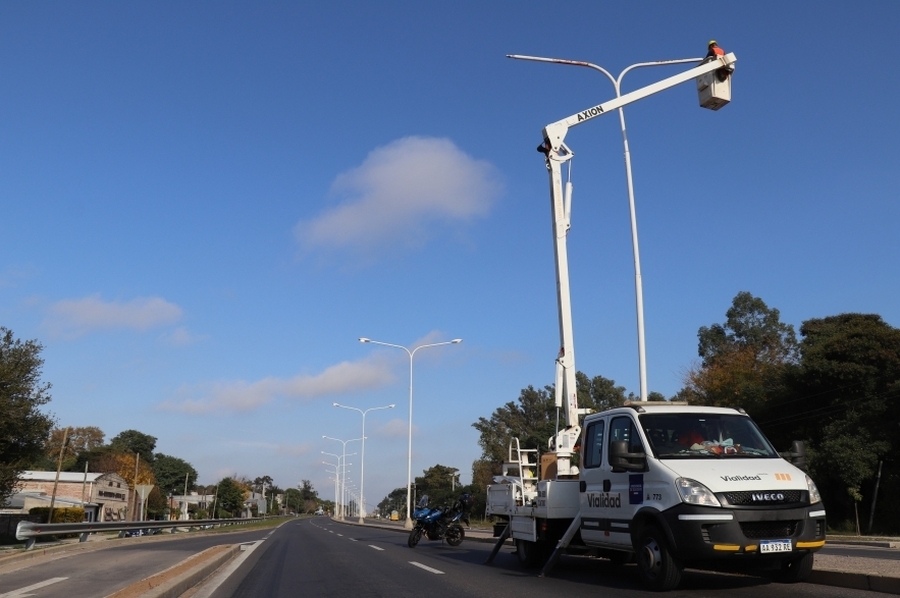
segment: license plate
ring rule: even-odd
[[[792,551],[792,543],[790,539],[785,540],[765,540],[760,542],[760,553],[769,553],[788,552]]]

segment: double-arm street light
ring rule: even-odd
[[[334,402],[332,406],[357,411],[362,415],[362,432],[361,455],[360,492],[360,498],[359,518],[358,523],[364,523],[364,518],[366,515],[365,506],[364,483],[365,447],[365,422],[366,414],[371,411],[390,409],[394,408],[396,404],[369,408],[365,410],[355,407],[344,405]]]
[[[624,154],[629,202],[632,238],[635,279],[639,364],[640,388],[641,401],[648,401],[644,323],[643,297],[640,259],[631,163],[629,146],[626,131],[624,112],[624,107],[619,107],[618,110],[624,147]],[[617,78],[602,67],[592,63],[581,61],[520,55],[508,55],[509,58],[586,67],[594,69],[604,74],[614,86],[616,97],[621,97],[621,83],[624,76],[633,69],[654,66],[662,66],[687,63],[700,62],[703,58],[692,58],[636,63],[624,69]]]
[[[343,518],[343,511],[344,489],[346,481],[346,457],[348,456],[346,452],[346,444],[349,442],[362,440],[362,438],[357,438],[345,440],[340,439],[323,435],[322,438],[337,441],[342,443],[342,456],[341,460],[345,467],[343,473],[341,487],[342,514],[340,518]]]
[[[412,482],[411,469],[412,447],[411,448],[412,438],[413,388],[413,358],[416,352],[421,349],[452,344],[458,344],[462,342],[460,338],[449,341],[420,345],[410,350],[406,346],[373,340],[365,337],[361,337],[358,342],[368,343],[397,348],[405,351],[409,357],[409,421],[408,448],[408,475],[407,486],[406,519],[404,525],[405,529],[412,529],[411,512],[411,486]]]

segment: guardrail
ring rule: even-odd
[[[262,517],[252,518],[188,520],[152,521],[122,521],[44,524],[22,521],[18,523],[16,531],[16,539],[26,543],[25,549],[30,551],[39,537],[63,534],[80,534],[79,542],[85,542],[91,533],[118,531],[120,539],[128,531],[152,529],[162,529],[171,528],[173,534],[179,528],[213,527],[227,525],[239,525],[266,519]]]

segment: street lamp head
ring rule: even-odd
[[[452,344],[458,344],[462,342],[462,340],[463,339],[459,338],[451,341]]]
[[[371,342],[371,339],[365,337],[361,337],[357,340],[362,343],[367,343]]]

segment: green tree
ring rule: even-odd
[[[14,338],[12,331],[0,326],[0,415],[0,494],[0,505],[12,494],[21,472],[29,467],[32,462],[42,459],[44,444],[54,423],[51,417],[39,411],[39,407],[51,401],[50,384],[41,382],[43,359],[39,356],[43,348],[41,344],[33,340],[23,342]]]
[[[678,399],[686,399],[694,403],[745,408],[756,417],[766,410],[769,401],[785,394],[785,373],[798,362],[798,345],[793,327],[780,321],[780,311],[768,307],[763,300],[746,292],[740,292],[734,298],[731,307],[726,311],[726,323],[700,328],[698,332],[698,352],[702,362],[688,371],[684,379],[685,387],[678,395]]]
[[[407,493],[407,487],[400,487],[393,490],[384,498],[378,503],[377,507],[382,514],[389,516],[392,511],[396,510],[405,516],[405,508]]]
[[[149,464],[153,461],[157,438],[153,436],[134,430],[127,430],[122,432],[112,439],[109,446],[113,449],[119,452],[139,453],[141,459]]]
[[[458,478],[459,470],[454,468],[438,464],[423,471],[423,476],[416,476],[415,481],[416,496],[420,499],[424,495],[429,495],[429,505],[434,506],[452,504],[457,497],[458,492],[452,489],[460,485],[453,482]]]
[[[894,456],[899,447],[900,397],[900,330],[889,325],[878,315],[850,313],[804,321],[801,327],[801,365],[788,376],[791,395],[778,402],[769,417],[761,422],[770,435],[787,442],[788,434],[808,441],[815,451],[816,458],[811,461],[811,470],[828,504],[830,521],[855,520],[857,504],[869,508],[874,476],[879,462],[884,460],[883,491],[887,496],[900,490],[900,464]],[[886,505],[881,520],[894,529],[900,528],[900,518],[893,507]]]
[[[157,452],[152,463],[152,467],[158,486],[163,494],[183,494],[186,484],[188,491],[193,489],[197,481],[198,473],[192,465],[183,459]]]
[[[243,509],[244,502],[247,495],[243,487],[234,479],[230,477],[226,477],[221,480],[218,485],[217,504],[217,510],[226,512],[227,517],[235,517],[239,516]]]

